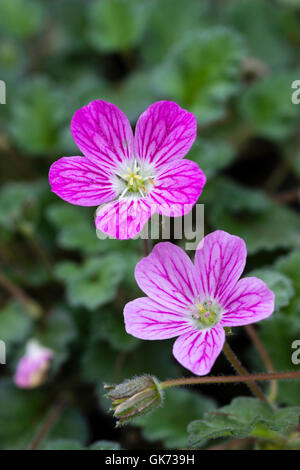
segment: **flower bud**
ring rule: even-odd
[[[114,415],[118,420],[117,425],[122,424],[136,417],[152,411],[162,403],[163,399],[163,393],[158,380],[154,377],[147,375],[128,380],[118,385],[105,385],[104,387],[108,392],[107,397],[112,400],[112,410],[114,411]]]
[[[21,359],[18,364],[16,373],[14,377],[14,381],[17,386],[21,388],[34,388],[45,382],[47,372],[50,366],[51,361],[53,357],[53,351],[40,345],[36,340],[32,340],[27,343],[25,354]]]

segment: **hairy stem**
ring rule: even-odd
[[[260,355],[261,358],[265,365],[268,372],[275,372],[274,366],[268,353],[260,339],[255,329],[252,325],[246,325],[245,329],[248,335],[252,341]],[[278,386],[276,381],[272,381],[270,385],[269,399],[272,404],[276,401]]]
[[[243,366],[227,342],[226,341],[223,347],[223,351],[225,355],[234,368],[238,373],[240,375],[248,375],[247,371]],[[247,384],[253,394],[258,398],[264,401],[267,401],[266,397],[262,391],[253,380],[248,382]]]
[[[161,389],[169,388],[177,386],[190,385],[206,384],[235,383],[246,383],[256,381],[288,380],[295,379],[300,379],[300,371],[295,371],[291,372],[282,372],[266,373],[254,374],[227,376],[192,377],[188,378],[174,379],[166,381],[160,383]]]

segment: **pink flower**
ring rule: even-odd
[[[251,324],[266,318],[272,314],[274,307],[274,294],[261,279],[253,277],[239,279],[244,269],[246,260],[246,246],[242,239],[222,231],[216,231],[204,237],[196,252],[194,264],[181,248],[168,242],[157,244],[150,255],[140,261],[136,266],[135,275],[138,285],[149,296],[136,299],[125,306],[124,312],[126,331],[136,337],[149,340],[155,340],[178,337],[173,346],[173,354],[182,365],[197,375],[204,375],[209,373],[224,344],[225,338],[224,328]]]
[[[14,377],[14,381],[17,386],[21,388],[34,388],[42,384],[45,380],[47,372],[54,354],[53,351],[40,345],[36,340],[30,340],[27,345],[25,355],[21,359],[18,364],[16,373]]]
[[[113,237],[120,239],[132,238],[138,234],[151,216],[156,212],[165,215],[180,216],[189,212],[199,197],[206,181],[205,175],[195,162],[183,159],[191,147],[196,137],[197,123],[194,115],[182,109],[174,102],[162,101],[152,104],[140,117],[137,122],[134,137],[129,121],[123,112],[113,104],[97,99],[76,112],[71,122],[71,130],[75,143],[85,156],[64,157],[52,164],[49,174],[49,180],[53,192],[63,199],[70,203],[83,206],[97,206],[106,204],[98,209],[95,222],[98,229]]]

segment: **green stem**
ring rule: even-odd
[[[243,366],[227,342],[226,341],[223,347],[223,351],[225,355],[234,368],[238,373],[240,375],[249,375],[247,371]],[[254,396],[255,396],[261,400],[266,401],[267,401],[266,397],[262,391],[253,380],[250,380],[247,384]]]
[[[160,387],[163,389],[177,386],[192,385],[212,384],[229,383],[246,383],[256,381],[288,380],[295,379],[300,379],[300,371],[295,371],[291,372],[282,372],[266,373],[254,374],[227,376],[192,377],[188,378],[174,379],[166,381],[160,383]]]

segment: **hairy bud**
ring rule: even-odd
[[[108,392],[107,397],[112,400],[112,408],[115,417],[118,421],[116,425],[120,425],[138,416],[151,412],[161,404],[163,400],[163,393],[158,380],[154,377],[146,375],[145,376],[137,377],[133,379],[129,379],[122,383],[117,385],[105,385],[104,387]]]

